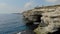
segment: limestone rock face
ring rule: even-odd
[[[58,30],[56,29],[60,27],[60,5],[56,5],[52,6],[48,6],[36,8],[26,12],[27,13],[23,13],[23,16],[24,14],[25,18],[29,18],[27,19],[32,21],[37,20],[33,17],[35,16],[30,16],[35,14],[35,13],[39,15],[42,15],[41,20],[42,20],[41,23],[37,26],[39,27],[35,29],[34,32],[36,32],[38,34],[47,34],[49,32],[53,32]],[[47,24],[47,26],[41,27],[41,24],[43,20],[45,22],[42,24]],[[39,19],[40,19],[40,18],[39,17]]]

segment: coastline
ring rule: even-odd
[[[35,22],[39,22],[39,23],[36,29],[34,29],[34,32],[36,32],[36,34],[46,34],[50,32],[51,33],[52,33],[58,28],[60,28],[60,5],[52,5],[54,6],[49,6],[37,7],[31,10],[27,10],[26,12],[23,12],[23,15],[27,22],[28,21],[27,23],[29,23],[28,25],[32,25],[30,23],[32,23],[33,24]],[[41,17],[41,15],[42,15],[42,16]],[[43,24],[44,24],[44,25],[43,26]],[[56,29],[55,30],[55,28],[56,28]]]
[[[24,31],[16,33],[19,34],[34,34],[36,33],[31,30],[26,30]]]

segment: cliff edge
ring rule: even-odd
[[[33,23],[37,24],[38,22],[38,27],[34,29],[34,32],[36,32],[36,34],[48,34],[49,32],[52,33],[56,31],[57,31],[60,26],[60,5],[52,5],[54,6],[50,6],[38,7],[37,9],[37,7],[31,10],[29,10],[25,12],[23,12],[23,14],[24,18],[28,21],[25,22],[29,23]],[[33,22],[28,22],[31,21]]]

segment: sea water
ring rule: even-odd
[[[19,14],[0,14],[0,34],[12,34],[25,30],[29,28],[25,25],[25,21],[23,19],[23,15]]]

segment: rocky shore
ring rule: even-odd
[[[53,34],[51,33],[55,34],[53,33],[59,30],[57,29],[60,28],[60,5],[51,5],[53,6],[49,6],[37,7],[31,10],[26,11],[22,13],[24,17],[24,19],[25,19],[28,26],[31,27],[32,30],[37,34]],[[34,26],[33,27],[33,25],[34,25]]]
[[[36,33],[31,30],[27,30],[23,31],[16,34],[34,34]]]

